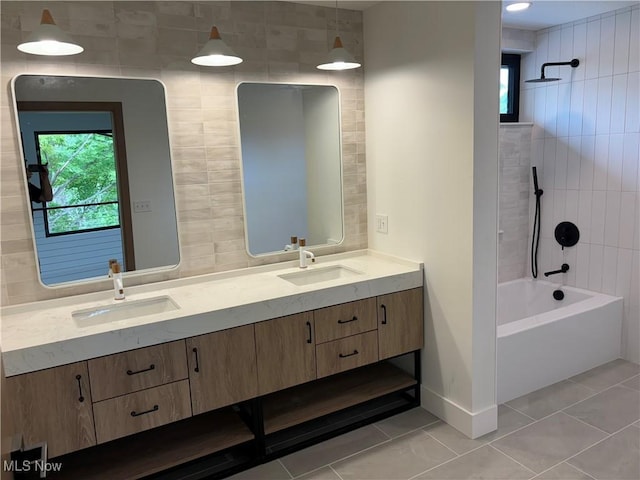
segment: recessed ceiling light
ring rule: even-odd
[[[531,5],[531,3],[529,2],[520,2],[516,3],[513,3],[506,6],[506,10],[510,12],[516,12],[528,9]]]

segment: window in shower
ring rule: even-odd
[[[500,74],[500,122],[518,122],[519,118],[519,99],[520,77],[520,55],[514,54],[506,54],[502,53],[502,58]]]

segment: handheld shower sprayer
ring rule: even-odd
[[[572,59],[571,61],[563,62],[553,62],[543,63],[541,70],[541,74],[540,78],[527,80],[524,82],[531,83],[539,83],[557,81],[561,80],[561,78],[549,78],[545,77],[544,71],[546,67],[551,66],[562,66],[569,65],[573,68],[578,67],[580,63],[578,59]]]
[[[531,257],[531,265],[532,277],[535,279],[538,275],[538,269],[537,258],[540,234],[541,211],[540,198],[543,194],[543,190],[539,188],[537,173],[537,169],[534,165],[532,168],[532,172],[534,188],[534,194],[536,198],[536,203],[533,228],[532,236]]]

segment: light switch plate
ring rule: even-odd
[[[151,201],[146,200],[144,201],[135,201],[133,205],[134,207],[134,213],[152,212],[151,211]]]
[[[378,214],[377,216],[376,214],[376,232],[381,233],[387,234],[388,232],[388,216],[386,215],[382,215]]]

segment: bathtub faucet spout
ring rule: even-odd
[[[544,273],[545,277],[547,277],[551,275],[562,273],[566,273],[569,269],[569,265],[565,263],[564,263],[560,266],[562,267],[558,270],[551,271],[547,272]]]

